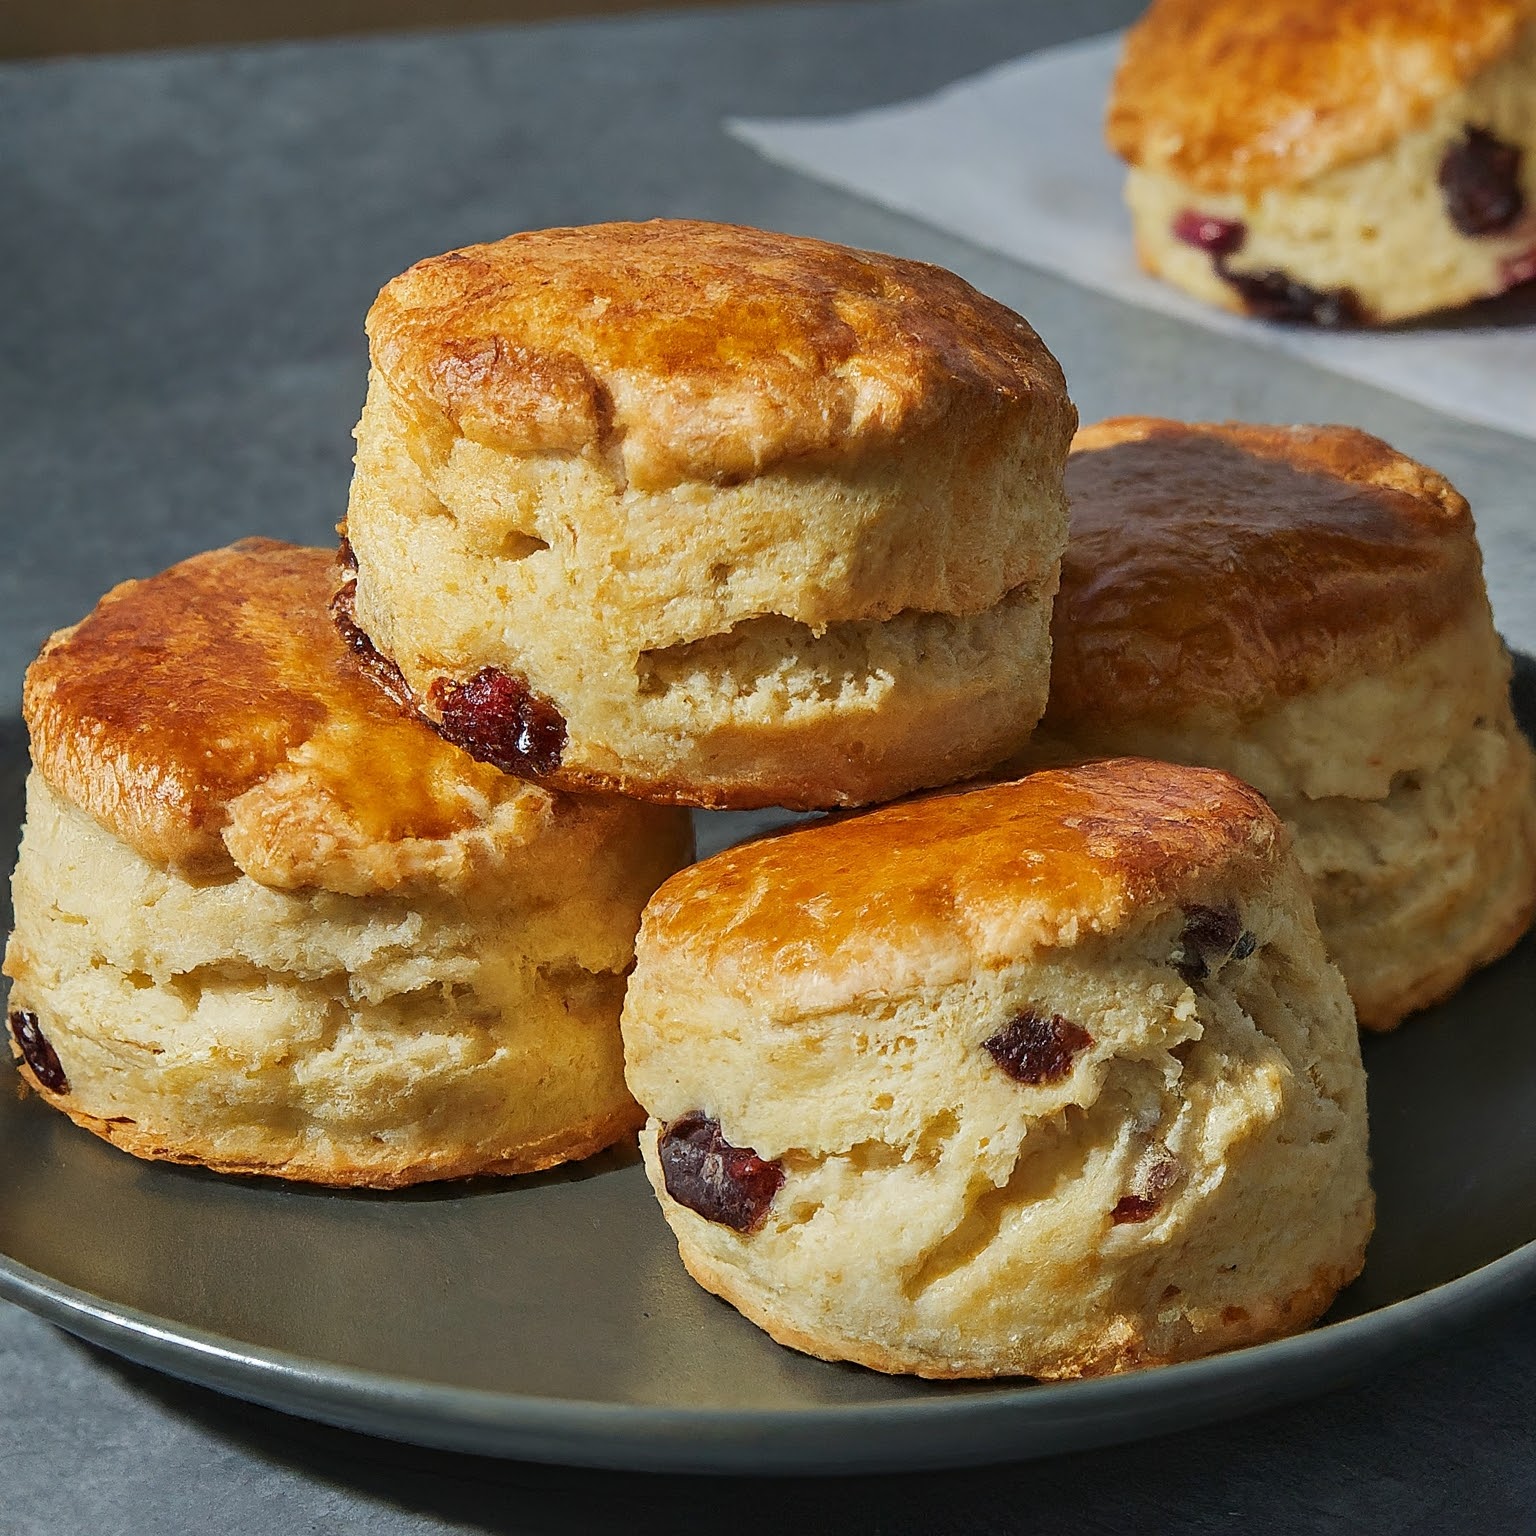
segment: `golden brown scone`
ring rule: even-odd
[[[606,797],[556,794],[475,762],[381,693],[340,640],[326,610],[336,576],[331,553],[251,539],[112,590],[83,622],[54,636],[28,673],[23,703],[35,755],[23,844],[13,883],[16,926],[5,955],[13,1048],[29,1083],[72,1118],[135,1154],[324,1183],[387,1186],[476,1173],[525,1171],[594,1152],[631,1130],[639,1116],[623,1085],[617,1017],[640,911],[653,888],[689,856],[685,816]]]
[[[1147,269],[1224,308],[1329,325],[1393,321],[1460,304],[1536,278],[1536,4],[1531,0],[1257,0],[1155,0],[1128,36],[1106,119],[1109,142],[1131,165],[1127,188],[1140,258]]]
[[[1493,628],[1470,510],[1444,478],[1353,428],[1180,423],[1132,416],[1083,429],[1068,466],[1073,526],[1054,623],[1053,697],[1039,736],[1017,766],[1074,755],[1132,752],[1226,768],[1259,787],[1291,826],[1328,946],[1349,983],[1361,1024],[1381,1030],[1455,990],[1469,973],[1516,943],[1536,908],[1536,762],[1510,711],[1508,657]]]
[[[1059,475],[1075,419],[1059,367],[1026,321],[942,269],[786,235],[688,221],[534,231],[422,262],[385,287],[368,317],[372,370],[346,526],[356,582],[342,595],[348,634],[375,648],[389,685],[479,758],[554,784],[610,788],[644,799],[720,807],[853,805],[960,778],[1014,751],[1044,704],[1049,610],[1066,523]]]
[[[783,1343],[822,1357],[933,1377],[1093,1374],[1191,1357],[1293,1331],[1314,1320],[1360,1268],[1373,1219],[1366,1150],[1365,1090],[1352,1011],[1340,976],[1327,960],[1286,833],[1258,793],[1223,773],[1139,760],[1109,760],[803,827],[727,851],[673,876],[647,907],[623,1018],[628,1081],[651,1117],[641,1140],[652,1182],[690,1273]]]

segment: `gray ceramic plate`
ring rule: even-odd
[[[781,1349],[686,1278],[633,1153],[613,1154],[549,1175],[380,1196],[322,1192],[136,1162],[27,1098],[0,1095],[0,1293],[106,1348],[196,1382],[316,1419],[430,1445],[533,1459],[613,1467],[741,1472],[910,1469],[1019,1458],[1166,1431],[1316,1393],[1420,1347],[1536,1286],[1536,1171],[1527,1128],[1536,1121],[1536,936],[1399,1035],[1366,1042],[1379,1222],[1365,1272],[1319,1328],[1295,1338],[1181,1366],[1080,1383],[926,1385],[813,1361]],[[22,744],[8,741],[4,761],[5,816],[18,816]],[[1527,730],[1536,725],[1536,666],[1522,664],[1519,691]]]

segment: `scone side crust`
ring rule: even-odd
[[[1059,365],[1025,320],[944,269],[813,240],[729,225],[660,220],[527,232],[423,261],[385,286],[367,317],[372,361],[405,411],[426,434],[458,433],[517,452],[597,453],[639,488],[748,479],[782,461],[856,452],[939,426],[963,411],[970,432],[986,417],[1025,419],[1052,433],[1069,434],[1075,417]]]
[[[337,1188],[398,1189],[424,1182],[487,1176],[515,1176],[590,1157],[636,1131],[645,1122],[644,1112],[634,1105],[572,1126],[558,1134],[522,1145],[494,1149],[452,1149],[423,1157],[388,1157],[375,1147],[358,1147],[353,1160],[313,1161],[285,1155],[275,1147],[271,1159],[233,1160],[212,1155],[192,1143],[175,1144],[171,1136],[145,1131],[131,1122],[103,1119],[73,1105],[70,1095],[56,1095],[43,1086],[26,1063],[18,1060],[17,1071],[27,1086],[85,1130],[140,1159],[206,1167],[223,1174],[270,1177]]]
[[[1237,423],[1190,424],[1126,416],[1080,430],[1067,469],[1073,523],[1053,625],[1052,720],[1185,712],[1208,704],[1247,714],[1356,670],[1381,670],[1401,661],[1484,601],[1481,564],[1469,507],[1443,477],[1364,432],[1344,427],[1269,427]],[[1219,613],[1209,599],[1223,593]]]
[[[839,820],[793,828],[715,855],[669,878],[647,905],[637,949],[651,986],[668,971],[708,975],[713,986],[760,1001],[814,993],[813,1007],[829,1007],[880,977],[884,990],[927,967],[1006,961],[1075,933],[1081,924],[1106,933],[1161,900],[1196,900],[1195,888],[1217,888],[1274,868],[1289,850],[1287,834],[1259,793],[1226,773],[1130,759],[1106,759],[1063,770],[1044,770],[1016,782],[927,796]]]
[[[847,1361],[884,1374],[905,1374],[933,1380],[985,1379],[1005,1375],[1022,1375],[1041,1380],[1076,1379],[1176,1363],[1297,1333],[1319,1320],[1343,1288],[1357,1278],[1365,1264],[1366,1242],[1346,1264],[1319,1266],[1305,1286],[1256,1315],[1252,1313],[1196,1335],[1191,1348],[1175,1351],[1160,1350],[1143,1336],[1127,1341],[1118,1337],[1101,1345],[1086,1345],[1073,1357],[1023,1363],[1005,1359],[963,1366],[863,1341],[812,1333],[776,1312],[729,1267],[712,1263],[708,1255],[680,1239],[679,1254],[687,1273],[704,1289],[722,1298],[782,1346],[828,1361]]]
[[[1157,0],[1128,34],[1105,124],[1110,145],[1132,165],[1165,171],[1206,192],[1246,192],[1302,183],[1337,165],[1373,155],[1424,120],[1433,107],[1515,46],[1522,28],[1536,13],[1532,0],[1472,0],[1453,6],[1438,0],[1374,0],[1332,7],[1305,0]]]
[[[335,576],[332,553],[252,538],[190,559],[156,576],[119,585],[83,621],[53,636],[27,673],[23,705],[35,763],[49,785],[147,858],[209,878],[228,878],[238,865],[225,841],[233,807],[254,790],[266,794],[249,831],[268,867],[300,884],[343,844],[361,855],[417,840],[438,841],[469,831],[498,803],[519,800],[530,817],[549,814],[550,797],[466,758],[373,686],[343,645],[326,611]]]

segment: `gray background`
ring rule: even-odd
[[[1027,314],[1063,361],[1084,419],[1139,408],[1192,417],[1353,421],[1448,472],[1477,508],[1500,625],[1515,643],[1536,650],[1536,449],[1278,357],[1092,296],[775,169],[720,134],[721,115],[831,112],[911,95],[1037,45],[1119,24],[1135,4],[1022,5],[1008,0],[908,0],[660,17],[430,37],[0,68],[0,440],[0,732],[15,741],[21,670],[48,630],[79,617],[107,585],[248,532],[324,543],[342,510],[364,365],[361,318],[378,285],[417,257],[520,227],[664,214],[736,219],[900,252],[947,264]],[[1134,1447],[995,1471],[812,1483],[728,1483],[504,1466],[384,1445],[250,1409],[118,1364],[0,1304],[0,1532],[316,1532],[676,1530],[1090,1531],[1531,1529],[1536,1498],[1536,1313],[1528,1306],[1416,1365],[1301,1408]]]

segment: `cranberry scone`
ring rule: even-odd
[[[878,801],[975,773],[1021,745],[1045,704],[1050,609],[1067,523],[1060,473],[1076,418],[1058,365],[1025,320],[942,269],[807,239],[703,222],[659,221],[528,232],[421,262],[385,287],[367,318],[372,369],[348,511],[342,625],[390,688],[480,759],[553,785],[614,790],[651,801],[718,807],[820,807]]]
[[[650,1117],[641,1138],[648,1174],[690,1274],[784,1344],[827,1359],[931,1377],[1080,1376],[1190,1358],[1304,1328],[1360,1270],[1374,1215],[1367,1165],[1365,1086],[1353,1013],[1341,977],[1327,959],[1285,829],[1256,791],[1221,772],[1125,758],[1036,773],[1018,782],[940,794],[772,836],[716,855],[668,880],[646,909],[623,1019],[628,1080]]]
[[[1536,757],[1511,712],[1510,659],[1493,626],[1468,503],[1440,475],[1357,429],[1185,423],[1131,416],[1080,431],[1068,467],[1073,527],[1055,617],[1051,707],[1023,763],[1059,760],[1065,755],[1137,753],[1225,768],[1258,787],[1290,826],[1324,935],[1365,1027],[1382,1031],[1455,990],[1472,971],[1510,949],[1536,913]]]
[[[655,887],[690,856],[686,814],[605,797],[553,793],[479,764],[386,698],[359,669],[326,612],[335,577],[333,553],[252,539],[115,588],[82,623],[54,635],[28,673],[23,701],[34,755],[4,971],[12,980],[7,1023],[23,1079],[76,1122],[136,1155],[327,1184],[387,1187],[470,1174],[523,1172],[591,1154],[635,1128],[640,1113],[624,1087],[618,1015],[641,909]]]
[[[1330,326],[1392,322],[1463,304],[1536,279],[1536,0],[1156,0],[1128,36],[1107,114],[1108,141],[1130,165],[1126,188],[1139,257],[1148,270],[1210,303],[1264,317]]]

